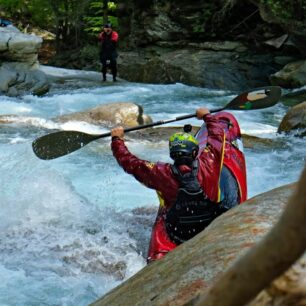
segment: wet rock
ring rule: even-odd
[[[280,4],[280,6],[273,6],[273,3],[268,1],[253,0],[252,2],[258,7],[260,14],[261,18],[268,23],[277,25],[281,27],[285,33],[289,34],[290,43],[305,57],[306,53],[305,51],[306,33],[306,27],[304,15],[304,8],[302,3],[296,3],[292,2],[288,3],[289,7],[287,8],[286,17],[281,12],[285,6],[281,6],[284,4]]]
[[[6,60],[11,61],[25,62],[30,64],[34,64],[37,60],[38,49],[39,49],[42,43],[42,39],[38,36],[25,34],[9,27],[5,28],[0,28],[0,44],[1,58]]]
[[[215,4],[201,0],[196,3],[182,1],[118,1],[118,12],[120,19],[120,45],[122,49],[118,59],[119,73],[122,78],[130,81],[156,83],[172,83],[179,82],[189,85],[212,88],[244,91],[245,89],[269,85],[269,76],[280,69],[292,59],[284,57],[280,59],[282,53],[274,51],[274,56],[271,51],[273,47],[268,51],[258,52],[258,40],[250,46],[237,41],[208,41],[209,37],[212,32],[218,36],[216,32],[221,31],[224,35],[224,28],[208,29],[213,24],[205,24],[204,20],[209,19],[210,11],[206,8]],[[227,20],[226,14],[237,5],[237,1],[224,1],[219,5],[223,8],[215,14],[213,19]],[[283,44],[278,42],[279,47]]]
[[[62,116],[55,118],[55,120],[60,122],[75,121],[82,121],[87,122],[91,124],[103,125],[108,127],[112,126],[121,125],[125,127],[131,127],[151,123],[152,119],[147,115],[143,114],[143,108],[139,105],[129,102],[119,102],[115,103],[104,104],[91,109]]]
[[[10,96],[17,96],[25,94],[42,95],[49,91],[49,84],[44,73],[38,69],[36,65],[31,66],[25,63],[7,62],[2,65],[0,69],[0,92],[1,92]]]
[[[199,50],[183,49],[172,51],[163,52],[155,54],[148,51],[144,53],[138,52],[122,52],[118,60],[118,64],[120,76],[125,79],[131,81],[153,83],[173,83],[180,82],[189,85],[212,88],[235,90],[243,90],[263,86],[269,83],[268,77],[282,66],[275,63],[272,55],[266,55],[246,54],[235,51],[228,51],[229,46],[225,46],[225,51],[221,46],[212,45],[211,48],[219,50]],[[134,64],[137,59],[137,66]]]
[[[217,218],[202,232],[189,241],[181,245],[161,259],[147,266],[131,278],[107,294],[99,300],[92,304],[93,306],[112,305],[184,305],[200,292],[204,292],[211,286],[221,273],[265,235],[277,221],[284,208],[288,198],[292,193],[294,185],[288,185],[270,191],[253,198]],[[304,266],[300,275],[296,280],[303,280],[302,276],[306,274],[306,270]],[[295,282],[295,287],[304,284]],[[286,276],[282,279],[286,283]]]
[[[245,134],[243,134],[242,137],[244,148],[248,148],[258,150],[270,150],[280,148],[284,148],[289,146],[284,139],[277,139],[263,138]]]
[[[13,27],[7,27],[5,28],[0,28],[0,93],[12,96],[17,96],[25,94],[42,95],[49,90],[49,84],[44,73],[40,71],[37,59],[38,53],[38,49],[41,47],[42,39],[34,35],[29,35],[22,33]]]
[[[306,129],[306,102],[301,103],[295,106],[290,109],[289,110],[282,120],[278,129],[278,132],[288,132],[292,130],[302,129]]]
[[[273,85],[277,85],[281,86],[285,88],[293,88],[300,87],[306,85],[306,63],[305,59],[300,61],[296,61],[288,64],[281,70],[274,74],[270,76],[271,84]]]
[[[306,101],[306,89],[299,89],[289,93],[282,96],[280,101],[285,105],[288,106],[294,106],[303,102]]]

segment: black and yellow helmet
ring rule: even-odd
[[[169,144],[170,156],[173,160],[177,160],[184,157],[188,157],[194,159],[197,155],[199,148],[199,143],[191,134],[182,132],[180,132],[172,135],[169,140]]]

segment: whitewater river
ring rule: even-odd
[[[173,118],[180,115],[193,113],[197,107],[204,106],[211,108],[223,106],[235,97],[236,93],[197,88],[180,84],[168,85],[157,85],[120,82],[103,86],[90,82],[71,81],[53,86],[49,94],[41,98],[29,95],[19,98],[0,96],[0,115],[14,115],[8,124],[0,124],[0,276],[0,305],[87,305],[141,269],[144,265],[150,230],[158,204],[155,192],[144,187],[122,171],[112,157],[108,139],[96,141],[70,155],[50,161],[39,160],[32,152],[31,144],[34,139],[57,129],[72,129],[95,133],[107,131],[81,122],[55,123],[50,119],[59,115],[75,112],[111,102],[136,102],[144,108],[144,112],[156,120]],[[305,163],[306,139],[298,139],[291,136],[277,136],[276,130],[287,108],[279,104],[269,109],[235,113],[244,133],[276,140],[284,144],[271,149],[245,149],[247,165],[249,197],[297,180]],[[128,142],[131,151],[143,158],[155,161],[159,159],[169,161],[167,144],[164,140],[155,144],[146,141],[140,142]],[[188,123],[199,125],[198,120],[187,120],[173,125]]]

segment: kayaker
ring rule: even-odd
[[[196,112],[197,119],[205,121],[208,133],[206,146],[199,154],[199,143],[190,133],[174,133],[169,140],[170,157],[174,160],[173,164],[160,162],[154,163],[138,158],[129,151],[124,142],[124,130],[121,126],[111,130],[112,141],[111,145],[114,156],[119,164],[127,173],[132,174],[135,178],[146,186],[156,190],[159,196],[161,203],[153,229],[150,244],[147,261],[151,262],[162,257],[178,245],[198,234],[218,216],[246,199],[246,187],[245,164],[243,153],[239,152],[226,138],[236,139],[225,131],[224,122],[229,126],[238,123],[232,115],[224,112],[222,119],[218,119],[218,115],[212,115],[207,108],[198,108]],[[224,160],[229,161],[229,151],[235,151],[236,157],[233,165],[228,168],[223,164]],[[235,169],[241,167],[236,176],[228,169]],[[240,135],[239,127],[230,130]],[[227,120],[227,115],[232,116],[232,123]]]
[[[106,74],[107,70],[108,62],[112,72],[113,79],[114,83],[116,81],[117,73],[117,60],[118,54],[116,49],[117,47],[118,37],[119,39],[118,33],[112,29],[112,25],[110,23],[103,25],[103,31],[99,34],[98,38],[101,43],[100,58],[102,65],[102,80],[106,82]]]

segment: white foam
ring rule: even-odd
[[[54,122],[54,121],[41,118],[32,117],[14,116],[0,116],[0,122],[8,124],[20,124],[42,128],[56,130],[70,130],[79,131],[92,134],[98,134],[108,132],[108,130],[99,126],[91,124],[81,121],[70,121],[63,123]]]
[[[82,80],[86,79],[94,81],[96,81],[101,79],[101,73],[99,73],[94,71],[90,71],[71,69],[54,67],[42,65],[40,65],[40,70],[44,72],[47,76],[59,79],[82,79]]]

